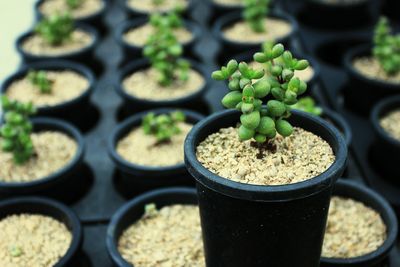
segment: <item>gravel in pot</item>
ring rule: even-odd
[[[2,256],[0,259],[1,266],[34,266],[53,267],[72,266],[69,264],[74,264],[82,242],[82,229],[78,218],[69,208],[60,203],[49,199],[33,197],[24,197],[5,200],[0,202],[0,225],[2,230],[0,234],[0,253]]]
[[[374,267],[381,266],[386,262],[388,255],[396,240],[397,232],[397,219],[394,212],[386,200],[375,192],[365,187],[354,182],[344,181],[339,181],[335,186],[331,201],[321,260],[321,267],[347,266],[358,267]]]

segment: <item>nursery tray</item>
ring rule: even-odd
[[[118,189],[118,173],[107,153],[107,142],[110,132],[117,124],[122,101],[114,89],[117,79],[117,74],[123,60],[121,50],[114,38],[113,30],[120,23],[126,20],[126,16],[122,7],[122,0],[111,1],[105,16],[107,30],[96,50],[96,57],[103,63],[104,71],[98,80],[96,88],[91,98],[91,112],[93,112],[93,127],[84,133],[86,144],[85,166],[84,172],[67,190],[69,195],[68,200],[64,200],[78,215],[84,227],[84,240],[81,264],[74,267],[108,267],[113,266],[106,249],[105,243],[106,231],[109,220],[116,210],[128,200],[123,195]],[[372,140],[372,132],[367,119],[358,117],[342,107],[338,100],[338,93],[341,87],[346,81],[345,74],[338,68],[329,67],[320,60],[322,68],[322,82],[318,85],[321,93],[316,96],[318,102],[330,106],[341,113],[350,123],[355,136],[351,148],[346,176],[358,181],[366,183],[384,195],[398,211],[400,207],[400,190],[383,182],[367,163],[368,147]],[[207,23],[209,14],[207,1],[197,0],[191,18],[203,28],[204,34],[196,48],[197,55],[207,68],[210,73],[217,68],[216,58],[219,47],[217,42],[213,38]],[[299,39],[293,41],[293,48],[311,53],[318,59],[314,49],[325,40],[331,37],[335,37],[337,33],[325,33],[301,26]],[[212,83],[205,98],[207,114],[221,109],[220,100],[225,93],[226,88],[220,83]],[[396,247],[391,254],[391,267],[400,266],[400,258]],[[349,32],[350,36],[365,35],[365,31]],[[307,39],[306,46],[302,45],[302,40]]]

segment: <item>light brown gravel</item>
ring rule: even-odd
[[[375,79],[387,82],[389,83],[400,84],[400,72],[395,75],[390,76],[386,74],[384,70],[381,66],[378,60],[372,57],[361,57],[363,58],[358,58],[354,59],[353,64],[355,69],[357,70],[363,75],[371,79]]]
[[[47,43],[43,38],[36,34],[33,35],[26,39],[22,44],[22,49],[26,52],[30,54],[41,56],[61,56],[61,55],[78,51],[91,45],[93,41],[93,38],[90,33],[77,29],[71,35],[71,39],[62,44],[57,46],[53,46]]]
[[[258,149],[251,146],[251,140],[241,142],[238,137],[237,128],[229,127],[231,128],[223,128],[218,132],[210,135],[202,142],[198,145],[196,154],[198,159],[203,165],[207,169],[225,178],[238,182],[250,184],[267,185],[281,185],[295,183],[310,179],[322,173],[330,167],[335,159],[333,152],[329,144],[317,136],[300,128],[295,127],[293,133],[290,137],[284,138],[280,136],[276,137],[274,142],[277,147],[276,153],[267,151],[263,159],[257,159]]]
[[[364,255],[374,251],[382,245],[386,239],[386,227],[380,215],[374,210],[357,201],[336,196],[331,199],[327,226],[324,240],[322,256],[330,258],[351,258]]]
[[[82,75],[73,71],[67,70],[63,71],[45,71],[48,79],[52,82],[52,92],[48,94],[41,93],[39,88],[31,83],[27,76],[26,76],[19,80],[14,81],[7,89],[6,94],[8,98],[23,102],[32,102],[36,107],[53,106],[76,98],[83,94],[89,87],[89,81]]]
[[[142,11],[148,13],[162,12],[166,12],[174,9],[179,6],[179,7],[186,8],[188,4],[188,0],[164,0],[164,1],[161,5],[157,5],[153,4],[153,0],[127,0],[127,3],[130,8]]]
[[[221,5],[232,6],[243,6],[244,4],[243,5],[243,0],[213,0],[213,2],[214,2]]]
[[[99,12],[103,9],[104,3],[100,0],[84,0],[80,6],[74,9],[69,9],[68,5],[66,0],[45,0],[39,7],[40,12],[45,16],[49,16],[51,15],[63,13],[68,10],[68,11],[74,19],[78,18],[82,18],[90,16]]]
[[[253,31],[250,27],[247,22],[243,21],[236,22],[236,23],[223,29],[223,33],[226,39],[237,42],[254,43],[261,43],[267,41],[274,41],[278,39],[282,38],[290,34],[291,30],[291,25],[286,21],[281,19],[269,18],[265,18],[265,27],[266,31],[259,33]]]
[[[164,207],[154,214],[143,217],[137,222],[124,231],[118,242],[118,249],[125,260],[138,267],[205,267],[199,212],[198,207],[193,205],[172,205]]]
[[[41,179],[57,171],[67,165],[75,156],[77,149],[77,144],[75,140],[63,133],[46,131],[44,132],[35,133],[31,134],[32,141],[37,155],[28,160],[24,165],[17,165],[13,163],[12,153],[0,151],[0,181],[5,182],[26,182]]]
[[[72,235],[64,224],[48,216],[28,214],[20,214],[18,215],[12,215],[0,220],[0,266],[5,267],[52,267],[64,256],[69,248],[72,241]]]
[[[313,78],[314,74],[314,70],[311,65],[307,69],[300,71],[295,71],[295,76],[302,80],[306,82],[310,81]],[[253,61],[249,63],[249,66],[255,69],[262,69],[264,64],[259,63],[255,61]]]
[[[186,81],[181,81],[177,80],[171,85],[167,87],[164,87],[158,84],[157,80],[159,75],[157,71],[152,68],[148,68],[150,69],[141,70],[134,73],[126,77],[123,81],[123,87],[125,91],[129,94],[142,99],[158,100],[162,100],[175,99],[185,97],[192,94],[201,89],[205,81],[201,74],[194,70],[193,69],[189,71],[189,79]]]
[[[128,31],[123,35],[123,39],[126,43],[137,46],[144,46],[146,43],[148,38],[154,31],[154,30],[153,26],[147,23],[143,25],[136,28],[133,28]],[[183,27],[184,28],[179,28],[174,30],[174,34],[180,43],[185,44],[185,43],[189,43],[192,39],[193,37],[190,31]]]
[[[171,142],[155,145],[157,141],[155,137],[151,135],[146,135],[141,127],[134,128],[134,129],[118,142],[116,150],[119,155],[126,160],[132,163],[145,166],[172,166],[183,162],[184,160],[183,147],[186,136],[193,126],[193,125],[186,123],[179,123],[178,126],[181,130],[180,134],[175,135],[171,138]]]
[[[396,139],[400,141],[400,109],[397,109],[387,114],[381,119],[380,123],[383,129],[391,136]]]

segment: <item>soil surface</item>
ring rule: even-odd
[[[243,6],[244,4],[243,5],[243,0],[214,0],[212,1],[220,5],[231,6]]]
[[[361,256],[373,252],[383,244],[386,239],[386,227],[380,215],[374,210],[360,202],[350,199],[334,196],[331,200],[327,225],[323,247],[322,256],[330,258],[351,258]]]
[[[399,141],[400,141],[400,109],[397,109],[387,114],[381,119],[380,123],[383,129],[391,136]]]
[[[331,166],[335,159],[334,153],[328,143],[312,133],[299,128],[295,127],[293,133],[290,137],[284,138],[278,135],[272,142],[270,150],[264,151],[265,155],[261,158],[259,156],[260,150],[253,146],[251,140],[241,142],[238,137],[237,128],[221,128],[219,132],[209,135],[197,148],[197,158],[208,170],[230,180],[242,183],[262,185],[282,185],[295,183],[310,179],[324,172]]]
[[[388,75],[381,66],[378,60],[372,57],[364,57],[360,58],[356,58],[353,62],[353,65],[355,69],[363,75],[371,79],[375,79],[386,82],[390,83],[399,84],[400,86],[400,72],[395,75]]]
[[[67,41],[60,45],[54,46],[45,41],[42,37],[37,34],[35,34],[27,38],[22,44],[22,49],[26,52],[33,55],[40,56],[59,56],[70,53],[76,52],[85,48],[91,45],[93,41],[93,37],[90,33],[77,29],[71,35],[71,39],[67,40]]]
[[[34,148],[36,153],[23,165],[16,165],[14,162],[12,153],[5,152],[0,150],[0,181],[5,182],[25,182],[37,180],[47,177],[47,176],[56,172],[69,164],[76,154],[77,150],[77,144],[75,140],[63,133],[57,132],[43,131],[45,132],[32,133],[31,136]]]
[[[185,81],[176,80],[173,84],[167,87],[160,86],[157,81],[159,74],[156,70],[152,68],[141,70],[135,72],[124,79],[122,84],[125,91],[129,94],[138,98],[151,100],[155,101],[160,100],[166,100],[182,98],[192,94],[200,90],[204,86],[205,81],[201,74],[192,69],[188,72],[189,80]]]
[[[118,249],[124,259],[135,266],[180,267],[205,267],[199,212],[198,207],[193,205],[173,205],[164,207],[148,216],[144,216],[138,221],[126,229],[123,233],[118,242]]]
[[[258,33],[253,31],[249,25],[246,21],[240,21],[233,24],[223,29],[223,34],[225,38],[231,41],[242,43],[261,43],[267,41],[274,41],[282,38],[290,34],[292,29],[290,23],[286,21],[281,19],[269,18],[265,18],[264,22],[265,24],[265,32]]]
[[[20,214],[18,215],[12,215],[0,220],[0,266],[5,267],[52,267],[64,256],[69,248],[72,241],[72,235],[64,224],[48,216],[28,214]]]
[[[45,16],[50,16],[50,15],[62,13],[68,10],[68,11],[74,19],[87,17],[95,14],[99,12],[103,9],[104,5],[103,0],[84,0],[80,6],[74,9],[70,9],[68,5],[66,0],[45,0],[39,7],[40,12]]]
[[[179,6],[180,7],[186,8],[188,4],[188,0],[164,0],[161,5],[157,5],[153,4],[154,0],[126,0],[128,5],[131,9],[133,9],[148,13],[162,12],[166,12],[174,9]]]
[[[47,77],[52,83],[52,89],[51,93],[41,93],[39,88],[33,84],[31,82],[27,76],[26,76],[19,80],[14,81],[7,89],[6,94],[8,98],[23,102],[32,102],[37,107],[54,106],[69,101],[78,97],[84,93],[85,91],[89,89],[89,81],[82,75],[73,71],[66,70],[64,71],[45,71]]]
[[[127,43],[136,46],[140,46],[140,47],[145,45],[147,41],[149,36],[154,33],[154,29],[152,25],[147,23],[136,28],[133,28],[129,30],[123,35],[123,40]],[[193,36],[189,30],[183,27],[181,28],[174,29],[174,33],[179,42],[183,44],[188,43],[192,40]]]
[[[162,166],[172,166],[184,162],[184,143],[186,136],[191,129],[193,125],[186,123],[179,123],[178,126],[182,131],[178,134],[173,136],[169,142],[157,144],[157,139],[152,135],[146,135],[141,127],[134,128],[131,132],[119,141],[116,148],[117,153],[123,158],[128,161],[135,164],[147,166],[161,167]]]

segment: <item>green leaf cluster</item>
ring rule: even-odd
[[[29,116],[35,114],[36,110],[32,103],[22,103],[10,100],[3,95],[1,99],[2,103],[2,107],[5,112],[4,118],[5,122],[0,129],[0,136],[2,137],[1,146],[3,151],[13,153],[13,159],[16,164],[23,164],[33,155],[34,149],[30,135],[32,131],[32,125],[29,120]]]
[[[49,79],[47,77],[46,72],[41,70],[40,71],[36,71],[32,70],[28,72],[28,78],[29,80],[33,85],[39,89],[42,94],[50,94],[52,91],[52,86],[53,82]]]
[[[159,6],[160,5],[164,3],[166,1],[164,0],[152,0],[153,5]]]
[[[264,20],[268,13],[269,12],[269,8],[270,0],[244,0],[244,3],[245,7],[243,11],[243,16],[246,21],[254,32],[264,32],[265,30]]]
[[[290,116],[291,106],[297,103],[297,97],[305,92],[307,88],[307,83],[294,76],[295,71],[305,70],[309,64],[307,60],[298,60],[293,57],[290,51],[285,51],[283,44],[274,45],[269,43],[264,46],[264,51],[254,54],[254,60],[267,66],[266,70],[262,69],[258,70],[251,68],[244,62],[239,63],[232,59],[228,64],[212,74],[212,78],[216,80],[229,80],[228,86],[230,91],[222,100],[223,107],[232,109],[236,109],[242,112],[238,133],[241,140],[246,140],[253,139],[259,143],[263,143],[275,137],[277,133],[285,137],[289,136],[293,133],[293,128],[287,120]]]
[[[84,0],[65,0],[67,5],[69,9],[72,9],[70,10],[76,9],[80,6],[81,6]]]
[[[142,127],[145,133],[146,134],[155,136],[157,140],[157,143],[169,142],[172,136],[180,133],[181,131],[177,124],[180,122],[184,122],[186,117],[184,113],[180,111],[175,111],[168,114],[154,115],[156,114],[152,112],[148,113],[142,120]]]
[[[391,33],[391,28],[388,21],[387,17],[381,17],[378,23],[375,28],[374,39],[373,56],[377,59],[384,70],[388,75],[395,75],[400,72],[400,34],[395,35]]]
[[[74,24],[73,20],[69,14],[67,13],[61,15],[53,15],[44,18],[37,24],[35,28],[35,32],[41,36],[45,41],[54,46],[59,45],[70,39],[72,33],[74,29]]]
[[[188,80],[188,74],[190,67],[190,65],[188,61],[182,58],[183,50],[182,44],[180,44],[173,31],[176,27],[181,27],[182,23],[178,14],[175,10],[172,14],[160,15],[162,14],[156,14],[152,15],[150,21],[154,29],[153,34],[149,36],[143,51],[144,56],[149,59],[153,68],[157,70],[159,74],[158,81],[161,86],[170,86],[175,80],[186,81]]]
[[[311,97],[302,97],[304,98],[300,98],[297,103],[292,106],[292,109],[300,110],[314,115],[318,116],[322,115],[323,111],[322,108],[317,105],[316,106],[316,101]]]

